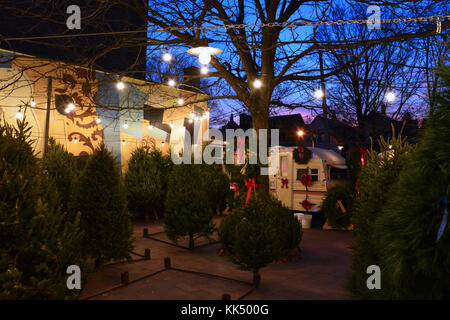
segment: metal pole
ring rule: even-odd
[[[325,123],[325,141],[324,145],[327,149],[329,146],[328,122],[326,98],[327,94],[326,93],[323,64],[323,58],[322,51],[319,51],[320,72],[321,78],[321,89],[323,94],[322,98],[322,102],[323,116]]]
[[[50,115],[51,102],[52,94],[52,78],[48,76],[47,81],[47,100],[46,119],[45,125],[44,140],[44,155],[47,151],[47,149],[49,137]]]

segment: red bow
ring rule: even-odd
[[[232,190],[236,193],[238,194],[239,192],[239,188],[238,183],[234,182],[230,182],[230,190]]]
[[[306,199],[301,202],[303,203],[301,203],[304,208],[308,211],[311,207],[311,203]]]
[[[254,178],[250,178],[249,180],[245,182],[245,185],[248,189],[247,197],[246,199],[246,203],[248,203],[250,198],[251,193],[253,186],[255,189],[259,186],[255,183],[255,179]]]
[[[286,178],[282,178],[281,180],[282,184],[281,188],[285,188],[284,187],[288,188],[288,179]]]
[[[304,156],[303,151],[304,153],[304,149],[303,147],[299,147],[298,150],[298,155],[300,159],[303,159]]]
[[[361,158],[361,162],[362,166],[365,166],[367,163],[367,157],[368,151],[364,149],[360,148]]]

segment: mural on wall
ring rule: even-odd
[[[55,100],[55,106],[58,117],[65,118],[65,128],[67,139],[70,145],[68,148],[70,152],[76,156],[86,155],[92,153],[95,149],[104,139],[104,133],[101,121],[97,113],[95,101],[98,90],[96,72],[81,68],[68,69],[64,70],[59,78],[58,85],[54,90]],[[75,108],[68,113],[66,109],[72,102]],[[77,144],[76,148],[73,144]]]

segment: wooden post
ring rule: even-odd
[[[171,261],[170,257],[166,257],[165,259],[164,257],[164,265],[166,269],[170,269],[171,267]]]
[[[51,102],[52,94],[52,79],[49,75],[49,77],[47,77],[47,101],[45,129],[44,136],[44,155],[47,151],[47,148],[49,139],[49,135],[50,117]]]
[[[151,250],[148,248],[146,248],[145,251],[144,256],[146,260],[150,260],[151,258]]]
[[[121,276],[121,283],[124,284],[128,284],[129,282],[129,273],[130,272],[126,271],[122,273]]]
[[[222,296],[222,300],[231,300],[231,298],[230,294],[224,293]]]

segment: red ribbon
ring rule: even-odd
[[[250,198],[251,192],[254,186],[255,190],[258,186],[255,182],[255,180],[254,178],[250,178],[249,180],[245,182],[245,185],[248,189],[247,197],[246,199],[246,203],[248,203]]]
[[[288,188],[288,179],[286,178],[282,178],[281,180],[282,184],[281,188],[285,188],[284,187]]]
[[[312,183],[312,176],[308,174],[302,174],[300,178],[301,183],[307,187],[311,185]]]
[[[300,146],[298,149],[298,155],[300,159],[303,159],[304,156],[303,151],[304,153],[304,148]]]
[[[360,148],[361,158],[361,162],[362,166],[365,166],[367,163],[367,157],[368,151],[364,149]]]

